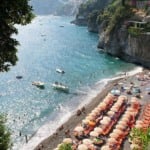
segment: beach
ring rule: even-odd
[[[139,119],[142,112],[143,107],[149,102],[150,102],[150,96],[145,89],[150,87],[150,80],[142,81],[137,80],[138,75],[144,76],[146,74],[150,75],[149,74],[149,70],[145,70],[141,73],[139,73],[135,75],[128,77],[126,73],[123,75],[125,76],[120,78],[109,82],[101,92],[88,104],[81,108],[80,109],[81,111],[78,110],[74,115],[70,117],[70,119],[57,129],[55,133],[46,139],[41,142],[35,149],[36,150],[52,150],[57,147],[57,145],[61,143],[65,137],[70,137],[74,139],[74,138],[72,134],[74,128],[79,124],[80,124],[83,119],[97,106],[112,89],[118,87],[116,88],[120,88],[122,85],[123,84],[124,86],[128,86],[131,84],[136,84],[136,86],[140,87],[141,92],[140,95],[140,101],[142,108],[139,115],[138,116]],[[126,139],[123,146],[124,150],[130,150],[129,145],[129,143]],[[131,94],[127,94],[127,91],[124,91],[123,95],[127,95],[129,100],[132,96],[134,96],[136,95]]]

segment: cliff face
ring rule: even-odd
[[[76,19],[72,22],[75,23],[77,25],[84,26],[88,26],[89,30],[90,31],[94,32],[98,32],[98,27],[96,23],[96,21],[90,22],[89,24],[88,19],[90,14],[97,10],[100,11],[104,9],[108,4],[108,3],[112,1],[113,0],[87,0],[86,2],[81,4],[79,8],[78,13],[77,12]]]
[[[128,33],[127,29],[119,28],[121,29],[116,29],[114,32],[109,35],[107,35],[101,29],[100,35],[100,39],[98,45],[98,47],[104,49],[104,51],[111,55],[119,57],[122,59],[126,60],[126,61],[142,65],[146,67],[150,68],[150,34],[147,33],[136,36],[136,37],[129,34]]]

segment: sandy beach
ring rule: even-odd
[[[52,150],[57,147],[58,143],[59,145],[63,140],[63,139],[67,137],[72,137],[70,138],[74,139],[74,137],[72,133],[74,128],[89,114],[104,98],[111,90],[115,88],[119,89],[123,86],[122,85],[125,87],[129,87],[132,83],[133,84],[137,87],[139,87],[141,91],[140,94],[129,93],[129,91],[125,90],[121,92],[122,95],[126,95],[128,98],[129,99],[134,96],[135,96],[139,97],[140,101],[142,107],[141,108],[140,114],[138,116],[139,119],[142,112],[142,110],[147,103],[150,102],[150,95],[146,89],[149,89],[150,85],[150,79],[143,79],[139,80],[138,76],[139,77],[141,78],[146,76],[146,77],[150,76],[149,70],[145,70],[141,73],[139,73],[133,76],[128,77],[124,76],[124,78],[118,79],[110,82],[106,85],[105,89],[98,94],[89,104],[80,109],[81,111],[78,110],[68,121],[58,128],[56,132],[48,138],[41,142],[35,149],[36,150]],[[124,150],[130,150],[129,145],[129,143],[126,139],[125,141],[122,147],[123,147]]]

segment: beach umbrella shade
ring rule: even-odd
[[[113,111],[108,111],[107,115],[108,113],[108,116],[112,116],[116,113]]]
[[[127,113],[123,115],[123,118],[130,118],[131,114],[132,113]]]
[[[142,120],[138,120],[137,119],[136,124],[143,124],[143,121]]]
[[[124,117],[120,120],[123,121],[128,122],[129,121],[129,117]]]
[[[100,132],[101,134],[103,130],[99,127],[95,127],[97,128],[94,128],[94,132],[96,132],[100,134]]]
[[[104,119],[103,120],[111,121],[109,120],[112,120],[107,116],[106,116],[102,118]]]
[[[124,125],[118,124],[117,126],[116,124],[116,129],[121,129],[122,130],[126,127]]]
[[[79,132],[85,131],[84,130],[84,128],[80,126],[78,126],[73,130]]]
[[[91,116],[89,115],[84,119],[88,120],[92,120],[95,119]]]
[[[131,102],[132,103],[139,103],[138,99],[136,97],[132,97]]]
[[[115,138],[115,139],[119,137],[118,133],[114,133],[114,132],[110,134],[110,138]]]
[[[90,136],[94,137],[98,137],[99,135],[97,132],[93,131],[91,133],[90,131]]]
[[[117,109],[117,111],[120,107],[121,106],[116,104],[112,107],[110,108],[113,109]]]
[[[89,139],[85,139],[81,142],[83,142],[83,144],[88,145],[88,144],[92,144],[93,142],[93,141]]]
[[[65,138],[63,141],[63,143],[66,143],[71,144],[72,143],[72,139],[70,138]]]
[[[131,150],[138,149],[136,150],[141,149],[141,146],[138,144],[131,144],[130,146]]]
[[[136,123],[135,128],[143,128],[143,125],[141,124],[137,124]]]
[[[107,107],[106,103],[103,102],[99,104],[99,107],[103,109],[103,110]]]
[[[119,110],[116,108],[112,108],[109,110],[116,112]]]
[[[106,141],[109,143],[116,143],[118,141],[114,138],[110,138]]]
[[[83,125],[84,124],[88,124],[89,120],[87,119],[83,119],[85,120],[82,120]]]
[[[111,150],[111,148],[107,145],[106,145],[102,147],[101,150]]]
[[[105,121],[104,119],[100,121],[101,124],[106,125],[110,123],[110,121],[106,120]]]
[[[95,109],[90,113],[96,115],[100,113],[99,109]]]
[[[127,125],[127,122],[123,121],[119,121],[119,123],[117,124],[125,126]]]
[[[92,113],[88,115],[92,118],[91,119],[93,118],[94,119],[97,115],[99,113],[94,112],[96,113]]]
[[[119,96],[118,100],[124,100],[122,101],[127,100],[127,97],[124,95],[120,95],[122,96]]]
[[[88,150],[88,147],[84,144],[82,144],[78,146],[78,150]]]
[[[124,132],[119,129],[115,129],[114,128],[113,133],[117,133],[119,135],[123,133]]]

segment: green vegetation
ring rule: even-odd
[[[9,150],[7,149],[11,148],[11,147],[10,132],[9,131],[5,124],[6,122],[6,117],[5,117],[1,115],[0,116],[0,150]]]
[[[72,150],[71,144],[65,143],[61,144],[61,146],[59,148],[59,150]]]
[[[131,35],[136,37],[140,35],[143,31],[141,28],[135,27],[130,27],[129,26],[128,31],[130,34]]]
[[[15,65],[17,60],[18,60],[16,54],[17,50],[16,47],[18,44],[18,42],[10,36],[14,35],[12,34],[17,34],[18,32],[14,25],[17,24],[25,25],[31,22],[31,21],[34,16],[32,13],[32,7],[28,5],[29,0],[7,0],[1,0],[0,7],[0,16],[1,20],[0,23],[0,54],[0,71],[8,71],[10,67],[10,66]]]
[[[130,17],[131,15],[132,17],[132,12],[129,6],[123,6],[120,1],[121,0],[115,0],[102,12],[104,13],[100,14],[101,15],[97,17],[100,18],[97,20],[107,20],[108,22],[108,26],[106,27],[106,31],[107,33],[111,33],[115,28],[116,27],[122,26],[121,25],[122,23],[125,19]]]
[[[130,138],[132,142],[133,143],[141,147],[142,149],[143,150],[148,150],[148,149],[150,145],[150,128],[149,128],[145,131],[141,129],[135,128],[133,128],[130,134]]]

